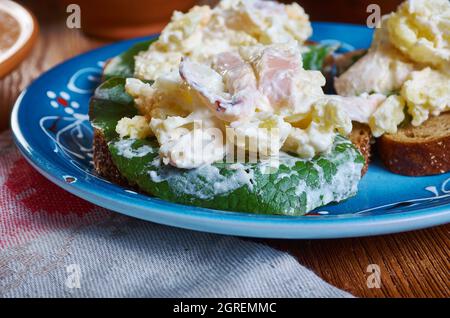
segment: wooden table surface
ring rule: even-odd
[[[450,225],[412,232],[374,237],[333,240],[262,240],[274,247],[288,251],[298,259],[300,263],[311,269],[328,282],[357,296],[366,297],[450,297]],[[13,73],[0,80],[0,107],[10,107],[20,93],[31,81],[44,71],[64,60],[80,53],[107,43],[97,39],[87,38],[78,30],[65,28],[65,8],[38,1],[24,2],[36,15],[40,23],[41,31],[38,42],[31,54]],[[381,271],[381,288],[367,288],[367,279],[370,274],[366,272],[368,264],[377,264]],[[0,126],[6,123],[5,117],[0,119]]]

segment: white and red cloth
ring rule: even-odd
[[[172,228],[123,216],[96,206],[70,194],[50,182],[33,169],[19,153],[12,140],[11,132],[0,133],[0,297],[345,297],[352,296],[326,283],[310,271],[302,266],[289,254],[249,240]]]

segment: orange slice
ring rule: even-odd
[[[7,0],[0,1],[0,78],[7,74],[17,66],[28,54],[37,37],[38,26],[35,19],[30,12],[15,2]]]

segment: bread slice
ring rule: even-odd
[[[368,125],[359,123],[357,122],[353,122],[353,129],[349,137],[350,141],[356,146],[363,156],[365,160],[365,164],[362,170],[362,176],[367,172],[370,160],[371,152],[371,144],[372,136],[371,131]]]
[[[113,161],[106,141],[101,130],[94,128],[93,149],[93,159],[95,171],[101,176],[111,182],[125,186],[131,186],[127,179],[122,176]],[[349,138],[361,152],[365,159],[365,164],[362,170],[363,175],[367,172],[370,155],[370,145],[371,135],[369,127],[365,125],[354,123],[354,128]]]
[[[394,173],[411,176],[421,176],[445,173],[450,171],[450,112],[448,112],[436,117],[432,117],[421,125],[417,127],[410,125],[400,128],[396,134],[386,134],[379,138],[377,142],[378,153],[385,166]]]
[[[95,171],[101,176],[111,182],[121,185],[126,186],[130,184],[120,173],[112,159],[112,157],[109,151],[108,145],[101,130],[94,128],[93,149],[93,159]]]

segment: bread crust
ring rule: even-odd
[[[450,171],[450,135],[440,138],[418,142],[406,142],[397,140],[389,135],[385,135],[378,139],[377,146],[379,156],[386,167],[391,171],[395,173],[410,176],[422,176],[440,174]]]
[[[353,129],[349,137],[352,143],[356,146],[363,156],[365,160],[365,164],[362,170],[362,176],[364,176],[368,169],[370,161],[371,153],[371,144],[372,136],[371,131],[368,125],[363,124],[355,122],[353,122]]]
[[[101,130],[94,128],[93,149],[93,159],[95,171],[101,176],[110,181],[117,184],[125,186],[129,185],[129,183],[120,173],[112,159],[112,157],[108,147],[108,145]]]

